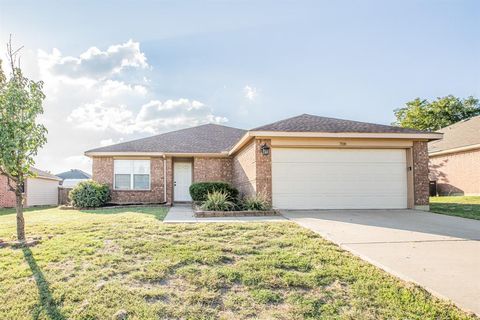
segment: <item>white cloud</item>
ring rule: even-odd
[[[114,139],[110,138],[109,139],[105,139],[100,141],[100,146],[106,146],[120,143],[124,141],[124,140],[125,139],[121,138],[116,141]]]
[[[100,88],[101,94],[104,98],[110,98],[115,96],[126,95],[131,95],[129,94],[136,95],[145,96],[148,91],[146,87],[141,85],[129,85],[124,82],[120,81],[110,80],[106,80]]]
[[[141,52],[139,43],[131,40],[123,44],[110,46],[107,50],[103,51],[95,47],[91,47],[77,57],[69,56],[62,57],[61,51],[55,48],[50,55],[43,51],[39,51],[39,56],[43,64],[55,75],[74,79],[78,78],[103,79],[115,75],[128,68],[147,68],[148,64],[145,54]]]
[[[164,102],[153,100],[145,104],[141,107],[139,112],[135,115],[124,105],[109,105],[103,101],[98,100],[93,103],[89,103],[74,109],[68,118],[75,126],[82,128],[101,131],[112,130],[125,134],[140,133],[154,133],[208,123],[223,123],[228,121],[227,118],[214,115],[212,110],[199,101],[186,99],[179,99],[177,100],[168,100]]]
[[[44,91],[46,95],[43,119],[49,130],[48,143],[42,150],[37,158],[42,168],[58,171],[79,167],[84,169],[89,165],[81,161],[84,151],[101,145],[117,143],[122,139],[130,140],[151,134],[207,123],[226,123],[226,118],[216,115],[211,108],[198,101],[189,99],[157,100],[156,84],[150,82],[152,67],[147,63],[146,54],[140,50],[140,43],[130,40],[124,43],[112,45],[103,50],[93,47],[78,55],[64,56],[59,49],[54,49],[49,53],[38,49],[37,56],[39,76],[45,82]]]
[[[243,90],[246,98],[251,101],[254,101],[258,95],[257,89],[254,87],[247,85],[246,85]]]
[[[92,160],[89,158],[83,155],[80,155],[76,156],[70,156],[66,158],[65,159],[65,165],[71,169],[78,169],[82,170],[86,172],[90,172],[91,173]]]

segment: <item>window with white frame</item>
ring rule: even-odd
[[[114,160],[114,190],[150,190],[150,160]]]

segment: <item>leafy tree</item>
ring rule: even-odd
[[[10,40],[7,46],[7,53],[11,70],[8,80],[0,64],[0,174],[6,175],[9,188],[15,193],[16,199],[17,236],[19,241],[25,241],[25,224],[23,214],[23,204],[24,200],[23,187],[27,178],[35,175],[31,170],[34,163],[34,158],[39,150],[46,142],[46,129],[43,125],[36,122],[38,115],[43,113],[42,103],[45,97],[42,91],[43,82],[37,82],[27,79],[22,73],[18,58],[18,53],[21,48],[14,51]]]
[[[397,121],[393,124],[413,129],[434,131],[445,127],[455,123],[475,116],[480,115],[480,107],[479,100],[471,96],[465,99],[458,98],[451,95],[439,98],[431,102],[425,99],[416,98],[415,100],[406,103],[405,107],[394,110]]]

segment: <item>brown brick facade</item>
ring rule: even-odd
[[[163,158],[151,158],[151,173],[150,177],[151,181],[151,189],[148,191],[127,191],[113,190],[114,168],[114,159],[111,157],[94,157],[93,160],[92,179],[100,183],[103,183],[109,185],[112,195],[111,203],[116,203],[122,204],[131,203],[161,203],[165,202],[163,188],[164,183],[163,176]]]
[[[232,182],[232,158],[223,158],[201,157],[194,157],[193,162],[193,182],[219,181]]]
[[[474,150],[454,153],[431,157],[429,166],[430,170],[430,178],[437,181],[437,191],[439,195],[480,195],[480,150]]]
[[[15,207],[16,205],[16,200],[15,193],[11,191],[9,185],[8,187],[7,177],[2,175],[0,175],[0,207]]]
[[[256,169],[256,194],[264,196],[271,204],[272,200],[272,159],[271,161],[272,154],[271,149],[268,155],[263,155],[261,149],[264,144],[271,148],[271,139],[256,139],[255,142]]]
[[[255,141],[253,140],[235,155],[232,161],[232,181],[233,185],[237,188],[242,196],[250,196],[256,194],[256,164]]]
[[[421,141],[415,141],[413,144],[413,173],[414,195],[414,206],[425,206],[429,205],[429,176],[428,159],[428,155],[427,142]]]

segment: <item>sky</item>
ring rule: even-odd
[[[48,127],[48,141],[36,158],[36,167],[56,173],[75,168],[91,172],[91,161],[83,154],[88,149],[206,123],[215,123],[247,129],[303,113],[384,124],[390,124],[395,120],[393,110],[418,97],[430,99],[451,94],[461,97],[480,96],[480,1],[443,0],[361,1],[50,1],[1,0],[0,5],[0,59],[5,59],[5,45],[11,33],[14,46],[22,46],[21,66],[29,79],[44,81],[44,114],[38,119]]]

